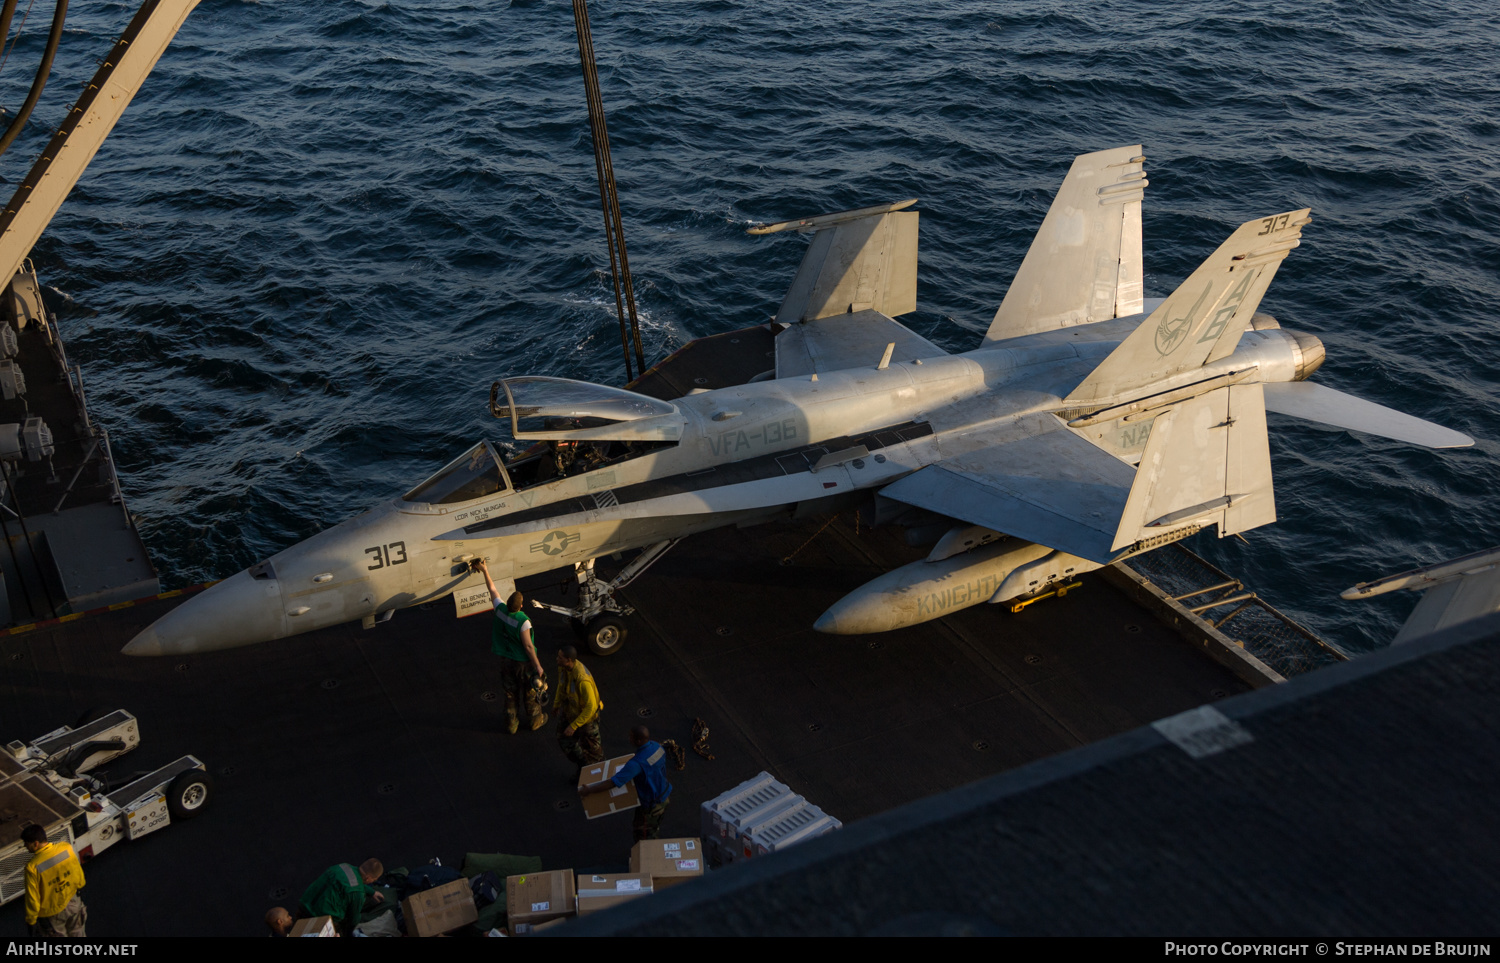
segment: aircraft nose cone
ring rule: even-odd
[[[122,654],[134,656],[158,656],[169,654],[163,643],[162,638],[155,632],[155,622],[153,625],[139,633],[128,643],[122,649]]]
[[[246,572],[241,572],[215,585],[180,605],[138,634],[122,650],[123,654],[134,656],[182,655],[237,647],[280,638],[286,635],[279,582],[274,579],[254,579]]]

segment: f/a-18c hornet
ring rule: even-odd
[[[471,562],[483,557],[505,593],[515,578],[571,566],[580,584],[578,607],[541,606],[571,617],[597,654],[619,651],[629,611],[614,593],[680,539],[695,532],[862,503],[875,522],[946,528],[926,558],[890,571],[839,600],[815,622],[817,631],[839,634],[880,632],[917,624],[974,604],[1032,597],[1058,582],[1215,526],[1221,538],[1275,521],[1267,410],[1430,447],[1470,446],[1468,436],[1306,381],[1325,359],[1321,341],[1256,311],[1263,294],[1310,219],[1307,208],[1260,217],[1243,224],[1166,299],[1143,300],[1141,206],[1147,181],[1138,144],[1077,157],[979,347],[951,355],[893,319],[915,309],[918,218],[909,201],[751,228],[751,233],[809,231],[812,240],[775,318],[775,368],[744,384],[664,401],[621,389],[551,377],[509,376],[493,385],[489,408],[529,450],[507,461],[485,440],[406,493],[237,573],[168,613],[126,645],[128,655],[181,654],[266,642],[361,618],[368,627],[400,608],[452,595],[459,615],[488,610],[489,597]],[[609,583],[594,575],[597,556],[643,550]]]

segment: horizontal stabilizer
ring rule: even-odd
[[[857,367],[877,367],[888,345],[895,344],[890,360],[895,363],[942,356],[947,353],[894,320],[873,309],[849,314],[841,314],[811,322],[790,325],[776,336],[776,378],[782,378],[834,371]]]
[[[1217,526],[1221,537],[1273,522],[1276,518],[1264,405],[1260,383],[1223,387],[1180,403],[1154,419],[1113,547],[1119,550],[1188,524]]]
[[[1357,431],[1431,448],[1468,447],[1475,441],[1465,434],[1315,383],[1307,382],[1265,384],[1266,410],[1345,429]]]
[[[1059,424],[1056,430],[951,458],[922,469],[880,490],[889,498],[1102,563],[1113,560],[1111,544],[1135,474],[1131,467]]]
[[[787,324],[870,310],[892,317],[915,311],[919,213],[892,210],[916,202],[909,202],[829,215],[752,230],[765,233],[786,228],[816,231],[774,320]]]
[[[1232,354],[1281,262],[1300,242],[1300,228],[1310,220],[1308,208],[1250,221],[1241,226],[1206,260],[1067,397],[1068,403],[1081,406],[1106,403]]]
[[[985,343],[1138,313],[1142,311],[1141,203],[1147,183],[1139,144],[1076,157],[985,336]]]

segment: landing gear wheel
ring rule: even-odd
[[[582,619],[576,618],[570,618],[569,621],[570,626],[576,638],[580,641],[585,641],[587,637],[587,625]]]
[[[622,649],[628,634],[628,628],[624,620],[612,615],[601,615],[590,621],[585,628],[584,640],[588,647],[595,655],[604,656],[614,655]]]
[[[193,818],[206,804],[212,791],[212,778],[203,770],[191,769],[176,776],[169,785],[166,794],[171,820],[185,820]]]

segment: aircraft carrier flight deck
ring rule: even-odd
[[[626,731],[639,722],[687,747],[695,718],[708,723],[712,762],[689,750],[662,828],[663,836],[696,836],[702,802],[765,769],[845,824],[1342,658],[1235,582],[1205,570],[1190,592],[1111,568],[1083,576],[1079,587],[1012,612],[1006,605],[979,605],[924,625],[874,636],[820,636],[811,625],[832,602],[884,570],[922,557],[893,526],[872,529],[853,512],[692,535],[621,593],[636,610],[624,650],[607,658],[583,656],[601,691],[606,756],[626,752]],[[177,658],[122,657],[123,644],[182,599],[178,597],[142,601],[83,616],[19,626],[0,635],[0,720],[6,740],[32,737],[96,707],[127,709],[139,718],[142,747],[111,766],[116,782],[188,752],[203,760],[216,781],[213,800],[201,816],[103,855],[87,867],[91,935],[257,935],[267,907],[294,904],[306,883],[332,862],[378,856],[388,867],[458,860],[468,851],[538,855],[546,868],[623,872],[631,843],[628,815],[585,820],[574,789],[574,768],[558,750],[551,723],[539,731],[505,735],[499,668],[489,649],[490,618],[456,619],[450,600],[410,609],[367,631],[358,622],[258,646]],[[743,382],[765,368],[774,334],[763,326],[695,341],[639,379],[635,389],[662,397]],[[520,582],[527,596],[566,605],[574,579],[560,571]],[[560,616],[537,614],[543,664],[573,634]],[[1274,652],[1237,639],[1268,619],[1293,643]],[[0,910],[3,926],[22,931],[18,900]]]

